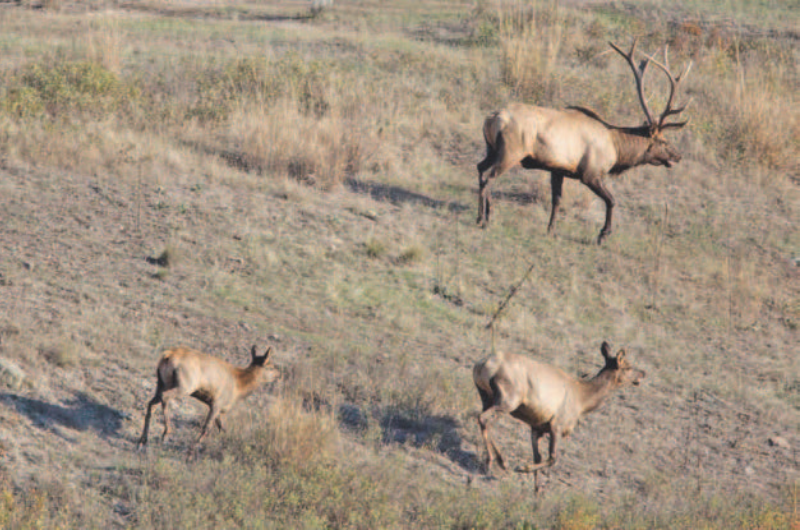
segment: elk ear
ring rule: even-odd
[[[251,349],[251,359],[254,360],[256,359],[257,355],[257,349],[256,345],[253,345]]]
[[[618,363],[620,363],[625,360],[626,354],[624,349],[620,349],[616,356],[616,359]]]
[[[264,358],[264,362],[266,362],[268,361],[272,351],[272,347],[270,346],[269,345],[266,351],[265,350]]]
[[[611,357],[610,350],[610,346],[608,342],[604,341],[601,346],[601,352],[603,356],[608,361]]]

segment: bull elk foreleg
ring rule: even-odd
[[[552,233],[558,208],[560,204],[562,193],[564,174],[559,172],[553,171],[551,174],[551,213],[548,228],[548,233]]]
[[[600,232],[597,241],[598,245],[602,243],[604,239],[612,234],[612,225],[613,211],[615,204],[614,197],[605,187],[603,183],[602,177],[591,177],[585,176],[580,180],[595,193],[599,197],[604,201],[606,208],[606,214],[604,226]]]

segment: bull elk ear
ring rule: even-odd
[[[272,347],[270,346],[268,346],[266,352],[265,350],[264,358],[264,362],[266,362],[268,361],[272,351]]]
[[[618,363],[620,363],[625,360],[626,354],[624,349],[620,349],[616,356],[616,359]]]
[[[256,359],[257,355],[257,349],[256,345],[253,345],[251,349],[251,359],[254,360]]]
[[[608,342],[604,341],[601,346],[601,352],[603,356],[608,361],[611,357],[612,359],[610,352],[610,346]]]

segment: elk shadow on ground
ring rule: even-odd
[[[389,185],[375,182],[351,178],[344,182],[352,192],[361,194],[368,195],[374,200],[382,202],[390,202],[394,204],[420,204],[427,207],[435,209],[445,208],[451,212],[462,212],[469,209],[467,206],[458,202],[451,202],[435,199],[422,194],[407,190],[401,187]]]
[[[73,397],[63,405],[50,403],[40,400],[9,393],[0,393],[0,402],[16,409],[18,413],[27,416],[36,427],[53,433],[65,439],[71,440],[59,427],[64,427],[79,431],[92,431],[105,438],[119,438],[122,424],[125,414],[111,407],[99,403],[83,392],[76,392]]]
[[[538,192],[506,191],[493,190],[491,193],[491,199],[500,199],[509,202],[514,202],[523,205],[528,205],[541,202]]]
[[[173,9],[161,7],[155,7],[147,5],[137,5],[130,2],[124,5],[124,9],[154,14],[162,17],[166,17],[184,19],[231,19],[232,15],[228,12],[218,10],[197,8]],[[305,12],[300,12],[293,14],[269,14],[255,13],[240,10],[235,13],[236,20],[246,21],[280,22],[303,21],[313,20],[314,15],[310,10]]]
[[[383,443],[404,445],[408,444],[416,448],[426,448],[444,456],[464,470],[474,474],[482,468],[478,456],[473,452],[462,448],[462,438],[458,431],[462,426],[458,420],[446,415],[429,414],[419,410],[413,410],[403,407],[387,407],[376,410],[374,414],[380,425]],[[353,430],[361,430],[372,420],[361,408],[349,403],[340,405],[338,415],[343,427]]]

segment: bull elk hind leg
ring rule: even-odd
[[[508,135],[500,131],[491,142],[487,140],[487,155],[477,166],[479,173],[479,193],[477,222],[483,229],[487,226],[490,218],[491,204],[491,193],[490,188],[493,180],[520,163],[525,156],[513,135]],[[484,176],[488,169],[488,176]]]

